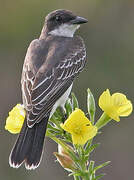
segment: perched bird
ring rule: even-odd
[[[38,167],[40,163],[43,150],[44,139],[47,126],[48,120],[52,115],[58,106],[64,107],[66,101],[71,91],[74,78],[81,72],[85,65],[86,53],[85,45],[81,37],[77,36],[74,36],[75,31],[81,26],[79,25],[88,22],[85,18],[74,15],[71,11],[67,10],[56,10],[47,15],[44,26],[40,35],[39,39],[33,40],[28,48],[23,67],[21,83],[22,87],[22,91],[23,103],[26,110],[26,119],[24,122],[23,126],[15,144],[11,152],[9,159],[9,163],[11,167],[17,168],[21,166],[24,161],[26,169],[34,169]]]

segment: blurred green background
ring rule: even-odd
[[[86,90],[89,86],[95,96],[96,102],[98,101],[98,97],[106,88],[110,89],[112,93],[117,92],[125,93],[133,103],[134,91],[134,39],[134,1],[130,0],[58,0],[6,0],[0,0],[0,81],[1,85],[0,90],[0,118],[1,122],[0,131],[0,179],[7,180],[38,180],[54,180],[72,179],[69,177],[64,177],[68,174],[61,168],[59,164],[54,162],[55,158],[52,153],[57,150],[55,143],[48,139],[45,142],[45,152],[40,167],[34,171],[26,171],[24,167],[22,167],[17,170],[9,167],[8,162],[8,157],[11,149],[17,136],[11,134],[4,130],[5,120],[8,114],[8,112],[16,103],[21,102],[21,96],[20,83],[22,67],[26,51],[29,44],[33,39],[38,38],[44,22],[44,17],[53,10],[62,8],[71,10],[80,16],[86,17],[89,21],[88,24],[83,25],[77,33],[81,35],[84,39],[86,44],[88,57],[87,58],[88,62],[85,69],[75,81],[73,90],[76,94],[83,110],[86,110]],[[92,160],[96,160],[97,164],[106,161],[111,160],[111,165],[103,169],[107,174],[103,179],[106,180],[133,180],[134,178],[133,172],[134,168],[134,119],[133,114],[128,118],[122,118],[120,123],[112,122],[102,130],[102,134],[95,139],[101,143],[101,145],[92,156]],[[101,112],[99,109],[98,112],[97,117],[99,117]]]

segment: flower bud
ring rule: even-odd
[[[69,154],[59,143],[58,146],[58,153],[64,156],[65,155],[69,156]],[[72,151],[73,151],[73,148],[69,145],[66,144],[67,148]]]
[[[58,161],[61,165],[62,167],[70,171],[71,170],[75,170],[76,169],[75,164],[71,157],[70,157],[68,152],[64,150],[64,148],[60,145],[58,143],[58,152],[54,152],[54,154],[56,157]],[[70,150],[74,150],[73,149],[71,146],[67,145]]]

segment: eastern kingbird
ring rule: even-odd
[[[11,152],[9,159],[9,163],[11,167],[17,168],[21,166],[24,161],[26,169],[34,169],[38,167],[40,163],[42,154],[43,148],[44,139],[48,120],[52,115],[55,111],[58,106],[64,107],[66,101],[71,91],[74,78],[81,72],[84,67],[86,58],[86,52],[85,45],[81,37],[77,36],[74,36],[75,31],[81,26],[79,25],[88,22],[85,18],[74,15],[71,11],[67,10],[57,10],[52,12],[46,17],[44,26],[42,30],[41,34],[39,38],[32,41],[28,48],[23,67],[21,83],[22,87],[22,91],[23,103],[26,110],[26,119],[20,133],[14,146]]]

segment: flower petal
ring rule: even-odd
[[[131,101],[128,101],[125,105],[119,108],[118,112],[120,115],[121,116],[126,116],[130,115],[133,109]]]
[[[72,112],[71,114],[65,122],[64,124],[61,124],[61,126],[64,130],[70,132],[68,133],[73,133],[75,128],[77,127],[81,127],[85,124],[90,124],[91,126],[91,123],[88,118],[87,118],[82,110],[78,109],[77,108],[74,112],[73,110],[73,114]]]
[[[133,107],[131,101],[128,100],[124,94],[118,93],[114,93],[112,96],[114,103],[114,105],[118,107],[117,111],[120,117],[121,116],[126,116],[130,115],[133,109]]]
[[[91,127],[88,127],[84,133],[80,134],[79,135],[74,133],[72,134],[72,138],[73,144],[78,144],[83,145],[89,140],[93,138],[97,133],[97,127],[93,126],[89,126]]]
[[[77,144],[82,145],[86,143],[85,139],[80,135],[76,134],[72,134],[72,138],[73,144]]]
[[[9,113],[9,116],[7,117],[6,122],[5,129],[14,134],[19,133],[23,125],[23,124],[25,117],[25,112],[24,108],[21,104],[17,104]]]
[[[93,138],[97,133],[97,127],[95,126],[90,125],[92,126],[87,126],[85,130],[86,133],[83,133],[83,138],[87,143],[88,140]]]
[[[103,92],[99,99],[99,105],[102,110],[106,112],[107,108],[108,110],[110,106],[111,107],[113,105],[111,97],[109,90],[108,88],[107,90]]]
[[[103,92],[99,99],[99,105],[100,107],[108,116],[117,121],[120,121],[118,114],[116,111],[116,107],[115,109],[113,102],[112,97],[110,94],[110,92],[108,88],[107,90]]]
[[[121,121],[120,120],[119,116],[128,116],[132,111],[132,106],[131,102],[127,99],[125,95],[120,93],[115,93],[111,96],[109,91],[107,88],[107,90],[103,92],[99,99],[99,105],[100,107],[108,116],[117,121]]]
[[[89,120],[85,115],[84,112],[79,109],[76,109],[69,117],[65,122],[64,124],[61,124],[61,127],[66,131],[67,131],[72,134],[72,138],[73,144],[78,144],[82,145],[86,143],[87,141],[95,136],[97,132],[97,127],[93,126]]]

